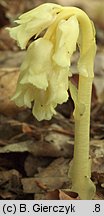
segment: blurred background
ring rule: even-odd
[[[67,174],[69,163],[73,156],[74,130],[73,109],[75,108],[69,92],[69,98],[67,102],[57,107],[57,115],[53,117],[51,121],[46,121],[38,122],[32,115],[30,110],[26,108],[18,108],[10,99],[14,92],[19,74],[19,69],[25,55],[25,51],[21,51],[14,40],[10,38],[6,27],[10,27],[14,26],[14,20],[18,18],[23,13],[43,3],[50,2],[46,0],[0,0],[0,199],[44,199],[47,190],[64,188],[69,182]],[[96,34],[97,50],[94,67],[94,71],[95,75],[93,85],[91,108],[91,129],[90,133],[91,141],[91,155],[93,159],[92,166],[92,178],[97,186],[97,192],[96,199],[104,199],[104,0],[53,0],[52,2],[67,6],[75,6],[84,10],[93,21],[96,29]],[[78,79],[76,65],[78,57],[77,51],[73,56],[72,61],[72,68],[75,74],[73,78],[76,82]],[[60,199],[56,191],[53,195],[49,193],[47,199]]]

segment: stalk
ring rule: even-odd
[[[72,184],[72,190],[78,193],[81,199],[92,199],[95,193],[95,187],[93,183],[90,179],[91,175],[91,161],[89,158],[89,137],[90,131],[89,133],[90,127],[90,106],[91,102],[92,82],[92,78],[86,77],[79,75],[78,97],[78,98],[75,109],[75,116],[74,114],[75,122],[75,134],[74,153],[74,157],[72,166],[71,170]]]

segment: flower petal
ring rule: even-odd
[[[40,121],[46,119],[46,120],[50,120],[52,118],[53,114],[55,114],[56,113],[54,109],[56,106],[56,104],[50,103],[49,104],[49,99],[51,95],[50,96],[50,91],[48,87],[47,90],[43,91],[45,90],[37,90],[37,91],[34,103],[33,109],[32,111],[34,116]]]
[[[76,44],[78,39],[79,31],[79,25],[76,16],[72,16],[67,20],[62,20],[59,24],[57,28],[56,34],[56,38],[55,53],[53,57],[53,60],[59,65],[63,67],[71,66],[70,65],[70,60],[71,56],[76,49]]]
[[[42,89],[46,89],[48,85],[48,73],[52,70],[51,61],[53,49],[53,44],[49,41],[43,38],[40,38],[35,41],[31,43],[31,44],[28,48],[26,56],[24,61],[21,67],[21,71],[19,81],[21,84],[25,84],[28,83],[32,84],[38,88]]]
[[[55,68],[54,66],[54,70],[50,76],[49,82],[50,90],[51,90],[50,93],[51,94],[50,101],[51,102],[58,104],[62,104],[62,103],[67,101],[68,97],[68,91],[67,93],[68,87],[68,80],[69,70],[66,70],[66,68],[64,69],[56,66]]]
[[[47,4],[43,4],[36,8],[26,13],[25,13],[19,17],[19,20],[15,21],[19,24],[20,24],[19,26],[12,28],[8,28],[9,31],[12,38],[18,41],[19,46],[23,49],[25,48],[27,44],[31,37],[35,36],[33,35],[38,35],[51,24],[54,20],[56,16],[57,12],[59,12],[62,8],[62,7],[56,4],[48,3]]]
[[[27,84],[29,85],[24,85],[18,84],[16,90],[16,91],[14,95],[11,100],[15,101],[16,105],[20,107],[22,106],[26,106],[30,108],[31,108],[31,102],[33,101],[34,97],[34,90],[35,88],[31,85]]]
[[[57,104],[61,104],[66,101],[67,101],[68,97],[68,75],[69,71],[64,70],[63,67],[61,70],[58,66],[52,68],[54,69],[50,74],[48,87],[45,91],[43,90],[39,90],[38,88],[36,95],[33,110],[33,114],[39,121],[44,119],[48,120],[52,118],[53,114],[55,114],[55,109],[57,105]]]
[[[55,113],[55,108],[57,104],[61,104],[66,101],[67,101],[68,97],[68,83],[69,67],[64,68],[55,64],[52,60],[53,51],[53,47],[52,42],[48,41],[48,40],[43,38],[39,38],[28,47],[27,53],[24,61],[21,67],[19,79],[18,80],[16,92],[13,98],[13,99],[18,106],[22,106],[24,105],[29,107],[30,109],[31,105],[31,102],[34,101],[33,111],[32,111],[34,116],[39,120],[47,119],[48,121]]]

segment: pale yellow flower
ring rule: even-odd
[[[77,42],[79,34],[79,26],[78,21],[76,17],[77,16],[72,16],[67,20],[62,20],[60,21],[56,31],[55,51],[55,52],[53,56],[54,61],[59,65],[63,67],[69,67],[70,65],[70,63],[71,57],[73,53],[76,49]]]
[[[52,52],[53,47],[51,42],[43,38],[39,38],[34,42],[30,45],[27,51],[25,59],[21,67],[21,72],[18,80],[16,92],[13,98],[12,98],[18,106],[22,106],[25,105],[29,107],[30,109],[31,105],[31,102],[34,101],[33,112],[33,113],[38,120],[48,119],[46,120],[51,119],[52,115],[56,113],[54,109],[57,105],[58,103],[62,103],[68,99],[68,92],[67,94],[68,86],[68,76],[69,70],[62,68],[55,64],[54,63],[52,59]],[[43,48],[44,52],[41,52],[41,48]],[[42,55],[41,59],[39,57]],[[46,63],[46,59],[48,60]]]
[[[53,44],[49,41],[43,38],[40,38],[31,43],[32,44],[28,47],[27,51],[26,56],[23,63],[21,67],[21,71],[20,76],[19,83],[24,84],[28,83],[32,84],[38,88],[46,90],[46,89],[48,86],[48,81],[47,76],[51,69],[51,58],[53,51]]]
[[[72,54],[76,48],[76,43],[78,38],[79,30],[78,22],[75,15],[67,20],[63,20],[58,24],[55,35],[54,34],[55,40],[55,44],[50,40],[44,38],[40,38],[31,43],[27,50],[26,56],[20,70],[20,74],[19,79],[17,85],[17,89],[15,94],[13,98],[12,98],[19,107],[25,105],[31,108],[31,102],[34,101],[33,113],[38,120],[51,119],[52,115],[55,114],[55,109],[57,104],[61,104],[66,101],[67,101],[68,97],[68,77],[71,76],[69,68],[70,64],[70,59]],[[63,57],[65,54],[65,58]]]
[[[14,21],[19,24],[19,26],[12,28],[8,28],[10,32],[11,37],[15,39],[18,43],[21,48],[22,49],[26,48],[26,46],[29,40],[34,36],[36,36],[36,37],[51,24],[54,20],[56,16],[56,14],[62,10],[62,8],[61,6],[56,4],[52,4],[46,3],[47,4],[43,4],[36,8],[30,11],[25,13],[19,17],[19,20]]]
[[[12,99],[13,99],[18,106],[28,106],[30,109],[33,104],[32,112],[34,116],[39,120],[47,119],[48,121],[55,113],[55,109],[57,105],[67,101],[68,97],[68,78],[72,75],[70,71],[71,59],[72,54],[76,49],[77,43],[81,42],[82,46],[80,48],[81,56],[79,60],[79,67],[80,71],[86,75],[87,68],[92,66],[87,65],[91,58],[93,58],[90,43],[87,49],[84,37],[84,32],[80,33],[80,26],[78,18],[78,14],[73,11],[75,9],[72,9],[72,15],[67,16],[67,13],[63,13],[64,9],[60,6],[55,4],[51,4],[47,3],[40,6],[20,16],[19,20],[17,22],[19,25],[16,27],[9,29],[11,36],[16,39],[19,44],[21,48],[25,48],[29,40],[32,36],[39,35],[43,30],[47,28],[47,31],[43,37],[37,39],[31,43],[27,49],[26,55],[24,60],[20,69],[20,75],[17,84],[17,88],[15,93]],[[88,61],[85,61],[87,55],[90,50],[91,54],[89,53]],[[63,15],[63,18],[60,17]],[[64,20],[64,16],[66,17]]]

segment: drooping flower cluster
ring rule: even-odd
[[[34,116],[39,120],[47,119],[47,120],[51,119],[52,115],[55,114],[55,109],[57,105],[67,101],[68,97],[68,77],[71,77],[70,66],[71,56],[76,49],[76,45],[81,38],[79,38],[80,34],[80,28],[78,20],[76,14],[73,14],[64,18],[64,15],[60,20],[60,14],[63,14],[64,8],[56,4],[48,3],[40,6],[20,16],[18,21],[16,21],[19,25],[16,27],[9,29],[11,37],[12,37],[17,41],[19,45],[23,50],[27,45],[30,39],[34,36],[35,40],[28,46],[25,58],[21,66],[20,71],[20,75],[17,84],[17,88],[15,93],[12,99],[13,99],[18,106],[28,106],[30,109],[33,103],[32,111]],[[43,37],[38,38],[36,37],[45,30],[46,32]],[[82,60],[84,64],[84,55],[87,53],[88,56],[88,49],[86,53],[82,56]],[[86,73],[85,69],[82,68]]]

